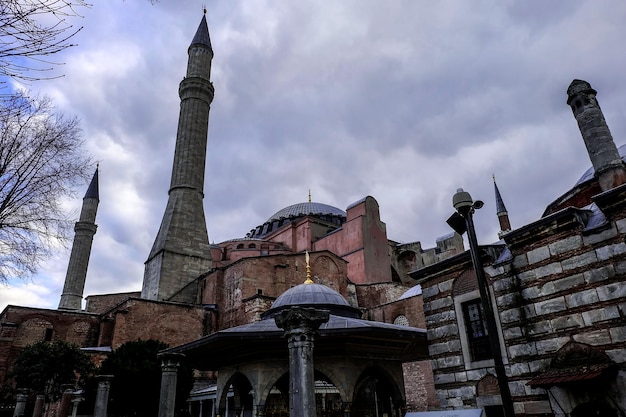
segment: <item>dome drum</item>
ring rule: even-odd
[[[249,238],[261,238],[273,231],[278,229],[286,224],[303,218],[307,216],[314,216],[320,220],[333,224],[339,227],[346,221],[346,213],[340,209],[326,204],[310,202],[300,203],[289,206],[278,211],[265,222],[250,231],[246,236]]]

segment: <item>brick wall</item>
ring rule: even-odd
[[[139,299],[129,299],[109,314],[114,318],[114,327],[110,345],[114,350],[127,341],[154,339],[162,341],[171,346],[175,346],[195,340],[203,336],[206,317],[209,313],[201,306],[168,303]]]

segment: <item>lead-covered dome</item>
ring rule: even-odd
[[[326,204],[314,202],[305,202],[303,203],[299,203],[283,208],[270,217],[266,222],[271,222],[283,218],[296,217],[310,215],[321,216],[328,215],[345,217],[346,215],[345,211],[335,207]]]
[[[293,306],[310,307],[329,310],[331,314],[347,317],[359,318],[361,314],[359,309],[350,306],[343,296],[333,289],[325,285],[312,283],[306,283],[295,286],[286,291],[276,299],[269,310],[263,314],[264,319],[275,316],[278,312]]]
[[[280,210],[270,217],[267,221],[253,229],[245,236],[248,238],[263,238],[269,234],[289,223],[307,216],[313,216],[336,227],[342,226],[346,219],[346,212],[336,207],[321,203],[313,202],[305,202],[291,205]]]

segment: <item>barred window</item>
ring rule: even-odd
[[[394,319],[393,324],[404,326],[409,326],[409,322],[407,317],[403,315],[399,315]]]
[[[462,308],[465,321],[466,332],[470,348],[470,353],[472,361],[478,361],[482,360],[493,359],[487,328],[480,299],[476,299],[462,303]]]

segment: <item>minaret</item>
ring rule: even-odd
[[[495,193],[496,207],[496,211],[498,218],[500,227],[500,231],[498,234],[499,237],[508,232],[511,231],[511,227],[509,219],[507,210],[505,206],[497,185],[494,174],[493,178]]]
[[[99,202],[98,169],[96,169],[84,198],[80,214],[79,221],[75,223],[75,234],[70,257],[63,290],[58,308],[70,310],[81,310],[82,306],[83,293],[89,261],[93,239],[97,229],[95,222],[97,210]]]
[[[596,97],[597,92],[585,81],[574,79],[568,88],[567,93],[568,97],[567,103],[571,108],[577,121],[597,178],[601,189],[605,191],[622,184],[626,182],[626,169],[615,144]]]
[[[169,300],[181,302],[195,302],[196,290],[194,286],[189,284],[212,267],[212,263],[203,205],[204,174],[205,170],[209,112],[215,89],[210,81],[211,63],[213,55],[205,14],[188,49],[188,62],[186,76],[179,85],[180,109],[176,143],[168,201],[161,225],[145,266],[142,294],[142,298],[154,300]]]

